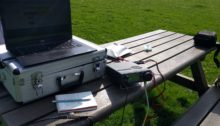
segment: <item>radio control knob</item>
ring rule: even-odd
[[[151,72],[144,72],[143,77],[144,82],[145,81],[149,81],[152,80],[153,76]]]

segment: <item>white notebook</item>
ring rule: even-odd
[[[95,98],[93,96],[91,91],[87,91],[85,92],[76,93],[68,94],[63,94],[57,95],[56,94],[55,99],[57,102],[56,104],[58,112],[60,113],[73,112],[80,112],[89,111],[97,109],[97,104]],[[82,100],[82,101],[79,100],[83,99]],[[73,102],[70,101],[73,100]],[[69,102],[64,102],[67,101]],[[74,101],[75,100],[77,101]]]
[[[131,53],[132,51],[133,50],[129,49],[123,45],[117,44],[118,43],[114,43],[112,44],[105,48],[107,48],[107,56],[114,58],[118,58],[127,54]]]

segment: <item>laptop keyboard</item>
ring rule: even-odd
[[[55,47],[54,49],[57,49],[55,50],[60,49],[65,49],[77,47],[81,47],[83,45],[80,45],[80,44],[73,41],[68,41],[64,43],[62,43],[62,44]]]
[[[36,45],[25,47],[17,48],[17,53],[18,51],[19,55],[24,55],[43,52],[54,50],[66,49],[78,47],[79,47],[83,46],[81,45],[80,44],[73,41],[68,41],[59,45]]]

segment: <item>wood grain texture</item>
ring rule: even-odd
[[[135,46],[136,47],[131,47],[132,49],[132,54],[129,55],[124,59],[129,60],[129,58],[133,58],[140,55],[141,56],[146,55],[144,54],[148,54],[149,57],[153,55],[155,55],[163,51],[173,47],[174,46],[178,45],[192,39],[192,37],[191,36],[187,36],[182,34],[175,33],[177,34],[172,34],[172,35],[161,38],[159,35],[152,36],[157,40],[153,41],[150,41],[151,39],[146,40],[145,43],[146,45],[146,43],[150,43],[151,47],[152,45],[153,51],[149,52],[144,51],[144,49],[143,45]],[[108,63],[112,61],[111,60],[107,60]],[[108,46],[106,45],[107,46],[102,46],[104,47]],[[125,45],[126,47],[128,46],[126,45]],[[165,33],[167,32],[162,32]],[[136,42],[135,40],[134,43]]]
[[[104,44],[103,44],[99,46],[105,47],[110,44],[113,43],[124,44],[135,41],[150,37],[155,35],[160,34],[164,32],[166,32],[166,30],[157,30],[143,34],[135,36],[134,36],[127,38],[112,42],[111,42]]]
[[[192,90],[197,91],[195,84],[194,79],[181,74],[178,74],[176,75],[170,79],[169,80],[176,83],[177,84]]]
[[[167,31],[169,32],[164,32],[160,34],[156,35],[143,39],[131,42],[130,42],[126,44],[123,44],[128,48],[132,48],[145,44],[147,41],[149,43],[150,42],[161,39],[162,38],[175,34],[174,32],[171,32]]]
[[[173,124],[175,126],[196,126],[201,123],[204,118],[207,118],[206,115],[218,101],[220,98],[220,88],[216,87],[211,87],[200,99],[197,103],[190,108],[182,117]],[[212,125],[205,125],[208,126],[214,126]],[[204,125],[206,122],[205,120]]]
[[[174,41],[174,40],[178,39],[182,37],[184,37],[184,35],[180,34],[174,34],[170,36],[169,36],[159,39],[158,39],[154,41],[148,42],[150,41],[147,41],[143,44],[149,45],[153,48],[157,48],[159,46],[166,44],[166,43],[173,42],[173,41],[176,42],[178,43],[180,41]],[[132,53],[134,54],[138,53],[142,51],[144,51],[144,45],[140,45],[142,46],[137,46],[133,48],[129,48],[132,49]]]
[[[156,60],[159,59],[161,61],[162,61],[161,58],[166,59],[167,56],[166,56],[169,52],[169,55],[176,55],[175,51],[176,52],[180,52],[185,50],[186,49],[190,48],[194,45],[193,41],[188,41],[191,40],[191,37],[185,36],[180,38],[165,44],[158,46],[155,48],[150,52],[143,51],[139,53],[133,55],[129,57],[127,57],[124,59],[131,61],[137,61],[147,59],[153,59],[157,61],[158,62],[160,62]]]
[[[219,126],[220,124],[220,101],[218,101],[216,105],[214,107],[212,111],[210,112],[209,113],[206,117],[201,123],[200,126]]]
[[[21,106],[21,104],[16,103],[12,97],[8,95],[8,96],[1,98],[0,99],[0,113],[1,115],[5,113],[13,110]]]

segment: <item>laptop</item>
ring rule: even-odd
[[[66,58],[96,51],[96,49],[84,44],[72,40],[72,28],[71,19],[70,0],[0,0],[0,17],[2,24],[4,35],[5,43],[7,50],[13,54],[20,63],[22,65],[25,67],[44,63],[62,59]]]

